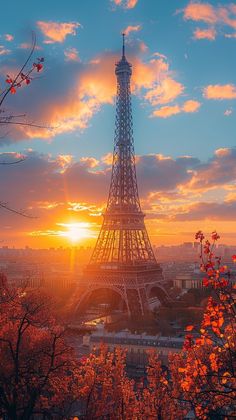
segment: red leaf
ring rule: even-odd
[[[11,94],[15,94],[16,93],[16,89],[13,87],[11,87],[10,92]]]
[[[204,278],[203,281],[203,286],[205,287],[209,286],[209,280],[206,278]]]
[[[37,72],[41,71],[43,67],[44,66],[40,63],[38,64],[36,64]]]
[[[189,332],[193,330],[194,328],[194,326],[193,325],[190,325],[186,326],[185,330]]]

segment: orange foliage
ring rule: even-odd
[[[196,239],[200,239],[201,249],[201,269],[205,272],[207,277],[203,281],[203,287],[211,287],[212,291],[212,295],[209,299],[204,315],[200,331],[201,335],[195,339],[187,335],[185,349],[186,353],[181,354],[179,363],[184,366],[178,368],[179,377],[178,381],[183,392],[183,398],[191,403],[197,417],[203,419],[208,417],[210,413],[217,415],[222,418],[228,415],[236,415],[235,401],[236,397],[236,380],[235,376],[236,364],[236,338],[235,325],[236,325],[234,296],[229,281],[230,277],[230,273],[227,267],[221,265],[221,259],[213,254],[215,241],[219,239],[219,235],[215,232],[212,233],[212,244],[207,239],[204,244],[204,234],[200,231],[196,235]],[[171,366],[172,371],[176,371],[176,359]],[[227,273],[228,279],[220,276]]]
[[[75,360],[72,355],[72,350],[66,345],[63,335],[63,329],[57,325],[51,313],[48,301],[45,296],[36,291],[24,290],[9,290],[3,283],[0,292],[0,327],[0,416],[6,416],[10,419],[30,419],[35,415],[63,413],[69,403],[73,401],[73,389],[72,370]]]

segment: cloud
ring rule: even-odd
[[[172,220],[179,221],[186,221],[205,220],[218,221],[216,220],[227,221],[236,221],[236,200],[233,201],[220,203],[214,202],[202,202],[189,205],[182,209],[182,212],[175,214],[172,218]]]
[[[3,46],[4,45],[0,45],[0,56],[6,55],[10,54],[11,51]]]
[[[133,8],[137,5],[138,1],[139,0],[127,0],[127,4],[126,8],[129,9]]]
[[[78,52],[79,51],[75,48],[68,48],[64,51],[65,59],[68,61],[77,61],[79,62],[80,60]]]
[[[187,113],[193,113],[198,111],[201,105],[200,102],[199,102],[195,100],[189,100],[187,101],[186,101],[182,107],[182,110]]]
[[[26,153],[27,159],[19,164],[10,166],[0,165],[0,178],[6,180],[1,185],[0,198],[15,209],[25,209],[32,215],[39,217],[35,219],[21,219],[19,224],[18,216],[11,215],[11,233],[24,238],[27,232],[53,231],[56,223],[88,222],[100,224],[102,220],[101,215],[105,209],[111,174],[111,167],[105,163],[106,157],[99,160],[93,157],[86,156],[77,161],[70,155],[61,155],[54,157],[37,153],[31,150]],[[162,224],[166,230],[172,229],[175,223],[204,220],[236,220],[236,188],[235,184],[236,174],[236,149],[222,148],[216,150],[214,156],[205,163],[194,157],[188,156],[182,156],[175,158],[158,154],[137,156],[137,176],[143,211],[147,214],[147,219],[151,234]],[[7,236],[5,227],[9,225],[9,213],[1,209],[1,229],[3,238]],[[19,160],[19,154],[13,153],[1,153],[0,161]],[[226,197],[219,193],[222,189]]]
[[[81,26],[80,23],[76,22],[63,22],[43,21],[39,21],[38,20],[37,25],[42,32],[46,39],[43,43],[55,43],[59,42],[60,43],[64,42],[67,36],[70,35],[76,35],[76,29]]]
[[[70,48],[63,51],[66,58],[63,62],[60,58],[53,56],[47,57],[42,78],[33,81],[27,89],[22,89],[13,97],[8,97],[8,104],[12,114],[24,111],[27,116],[26,122],[35,124],[42,127],[24,126],[11,127],[10,133],[6,135],[2,128],[0,144],[5,144],[32,138],[47,139],[52,138],[62,133],[86,129],[92,117],[100,110],[102,106],[108,104],[113,105],[116,92],[116,80],[113,67],[121,55],[109,52],[94,56],[87,64],[80,61],[75,49]],[[142,54],[144,49],[142,41],[137,40],[127,43],[127,55],[132,66],[131,92],[140,98],[144,98],[147,104],[154,108],[152,116],[166,117],[183,112],[196,112],[200,106],[199,102],[192,100],[186,101],[182,104],[171,104],[177,99],[182,96],[185,91],[184,85],[175,79],[168,60],[164,55],[156,52],[149,57],[144,59]],[[12,77],[16,71],[16,64],[5,58],[4,67]],[[37,101],[33,100],[37,96]],[[158,105],[160,109],[155,109]]]
[[[168,76],[169,72],[169,63],[165,59],[161,58],[153,58],[150,60],[145,62],[134,56],[131,60],[133,64],[133,71],[132,82],[136,90],[144,89],[151,90],[155,89],[161,80]]]
[[[47,209],[50,202],[53,203],[53,208],[56,208],[55,203],[87,203],[99,205],[103,203],[106,199],[110,181],[111,171],[110,164],[108,167],[105,156],[105,162],[103,157],[99,160],[92,157],[83,157],[76,163],[71,155],[60,155],[54,158],[49,155],[39,154],[33,151],[26,152],[26,160],[16,165],[6,166],[0,164],[0,176],[6,180],[1,186],[0,198],[20,208],[37,208],[37,202],[42,209],[41,203],[47,203]],[[142,179],[140,186],[142,197],[147,197],[152,191],[167,191],[175,189],[178,184],[183,184],[189,181],[192,175],[188,172],[189,167],[195,167],[199,162],[197,159],[189,157],[181,157],[176,160],[170,157],[156,154],[140,156],[137,159],[137,171],[138,179]],[[13,153],[0,153],[0,161],[19,160],[19,154]]]
[[[224,85],[211,85],[207,86],[203,89],[203,93],[204,97],[208,99],[225,100],[232,99],[236,99],[236,86],[232,84],[228,84]]]
[[[140,31],[142,29],[141,25],[131,25],[127,26],[125,29],[124,28],[122,32],[126,34],[127,37],[130,33]]]
[[[113,2],[116,6],[120,6],[125,9],[131,9],[135,7],[137,5],[138,1],[139,0],[112,0]]]
[[[202,22],[206,24],[208,28],[199,28],[195,29],[194,34],[194,39],[203,39],[214,40],[216,37],[219,26],[222,32],[224,32],[226,28],[236,29],[235,4],[230,4],[223,6],[219,4],[214,6],[208,3],[196,2],[191,1],[183,10],[183,15],[185,20],[191,20],[197,22]],[[224,34],[225,36],[230,38],[235,36],[233,34]]]
[[[169,77],[167,77],[159,83],[157,86],[152,89],[149,90],[145,96],[145,99],[149,101],[153,107],[154,106],[156,105],[165,104],[171,102],[175,99],[182,94],[185,88],[182,84]]]
[[[187,102],[186,100],[182,106],[178,105],[168,106],[164,106],[154,111],[153,110],[152,116],[154,117],[167,118],[171,116],[176,115],[182,112],[185,113],[193,113],[198,111],[201,105],[199,101],[193,100],[188,100]]]
[[[93,168],[97,166],[98,166],[99,162],[100,161],[92,157],[82,157],[80,160],[81,163],[85,164],[85,167],[88,168]]]
[[[204,29],[196,28],[195,32],[194,30],[194,36],[193,34],[194,39],[198,39],[196,40],[202,39],[215,40],[216,36],[216,30],[214,28]]]
[[[139,186],[141,194],[144,197],[150,194],[151,192],[173,190],[180,184],[184,184],[190,181],[192,176],[188,169],[196,166],[200,162],[196,159],[185,157],[181,157],[177,159],[159,154],[151,154],[149,155],[139,156],[137,160],[137,173],[138,179],[142,180]]]
[[[17,141],[27,138],[39,138],[44,139],[51,138],[61,133],[70,132],[77,129],[84,130],[95,113],[105,104],[113,104],[116,88],[116,81],[114,71],[115,62],[120,58],[120,54],[104,53],[95,57],[87,63],[71,60],[60,61],[54,57],[47,57],[43,77],[33,82],[27,89],[23,89],[13,96],[8,98],[8,104],[13,114],[24,111],[27,116],[27,122],[47,127],[52,127],[52,129],[41,129],[20,126],[12,128],[8,136],[1,135],[1,144]],[[165,57],[157,55],[147,60],[142,59],[142,49],[140,41],[127,46],[129,60],[133,63],[132,92],[141,97],[145,97],[150,104],[154,103],[167,104],[183,92],[184,88],[181,83],[177,82],[170,75],[169,63]],[[14,75],[16,68],[16,64],[9,60],[5,59],[4,67],[10,75]],[[159,89],[158,84],[161,79],[161,84]],[[33,100],[37,96],[37,101]]]
[[[23,50],[26,49],[32,49],[32,43],[28,43],[24,42],[26,43],[21,43],[18,48],[23,49]],[[38,45],[35,45],[34,50],[42,50],[42,47]]]
[[[207,3],[192,2],[188,4],[184,10],[184,19],[188,20],[201,21],[205,22],[206,23],[213,24],[217,23],[218,19],[217,13],[215,8],[211,5]]]
[[[228,117],[228,116],[232,115],[233,111],[233,110],[231,107],[230,109],[226,109],[224,113],[224,115]]]
[[[32,122],[43,127],[53,127],[53,129],[39,129],[32,127],[19,126],[11,129],[9,135],[5,137],[3,127],[2,130],[3,135],[0,141],[2,144],[21,140],[27,138],[50,138],[56,135],[64,132],[68,132],[78,129],[82,130],[86,128],[88,123],[92,117],[100,108],[102,104],[112,103],[116,88],[116,84],[114,72],[114,64],[117,59],[115,55],[108,54],[93,63],[84,64],[76,61],[60,61],[48,59],[45,65],[45,72],[40,80],[36,80],[26,89],[21,90],[13,97],[8,97],[8,107],[13,114],[23,110],[27,117],[27,122]],[[11,68],[12,62],[6,61],[5,66],[10,75],[14,75],[15,69]],[[33,100],[37,96],[37,101]]]
[[[236,38],[236,33],[232,33],[234,34],[225,34],[225,38],[233,39]]]
[[[210,190],[215,189],[235,181],[236,177],[236,148],[221,148],[216,150],[214,156],[206,163],[199,165],[195,167],[190,181],[183,186],[183,190],[199,191],[201,192]]]
[[[157,110],[153,111],[152,116],[156,117],[165,118],[178,114],[181,112],[181,108],[179,105],[176,105],[172,106],[166,106],[162,107]]]
[[[5,34],[4,37],[6,41],[10,42],[14,40],[14,36],[10,34]]]

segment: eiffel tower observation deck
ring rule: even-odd
[[[77,306],[79,312],[83,311],[92,295],[95,297],[99,290],[108,290],[118,295],[123,302],[125,308],[130,316],[144,315],[149,309],[149,298],[156,294],[161,302],[166,302],[167,295],[163,287],[162,270],[156,260],[144,222],[144,214],[141,209],[138,191],[135,162],[130,82],[132,71],[132,66],[127,60],[125,54],[125,35],[123,34],[122,58],[115,64],[115,72],[117,79],[116,114],[113,159],[111,180],[107,206],[103,218],[103,223],[90,261],[84,272],[84,278],[83,282],[86,286],[85,290],[80,296]]]

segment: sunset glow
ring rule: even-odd
[[[219,230],[226,244],[235,244],[236,184],[235,114],[236,110],[235,46],[236,10],[232,2],[222,1],[195,2],[185,0],[181,6],[179,1],[103,0],[86,2],[71,0],[65,14],[63,6],[54,17],[56,2],[52,0],[43,13],[39,3],[33,5],[27,0],[23,11],[17,6],[13,17],[10,4],[4,4],[5,17],[1,19],[0,72],[0,88],[5,88],[7,73],[12,79],[30,52],[31,34],[24,31],[26,20],[36,35],[36,47],[31,63],[43,56],[42,68],[36,78],[8,97],[4,107],[17,115],[27,114],[27,121],[34,121],[36,126],[11,125],[11,131],[2,127],[0,134],[0,162],[16,162],[24,156],[22,163],[8,166],[0,164],[0,179],[5,181],[1,183],[0,200],[14,210],[22,210],[31,217],[20,219],[16,213],[0,209],[1,239],[6,246],[56,247],[79,243],[93,246],[100,228],[108,196],[111,172],[115,119],[116,80],[114,67],[121,54],[121,32],[126,31],[126,55],[132,66],[131,83],[136,164],[139,193],[149,235],[154,245],[173,245],[193,240],[195,231],[201,228],[210,232],[215,229]]]
[[[85,223],[79,222],[81,223],[58,223],[58,226],[60,226],[66,229],[65,231],[58,232],[58,235],[62,237],[68,238],[72,243],[76,243],[95,236],[94,232],[92,232],[90,223]]]

